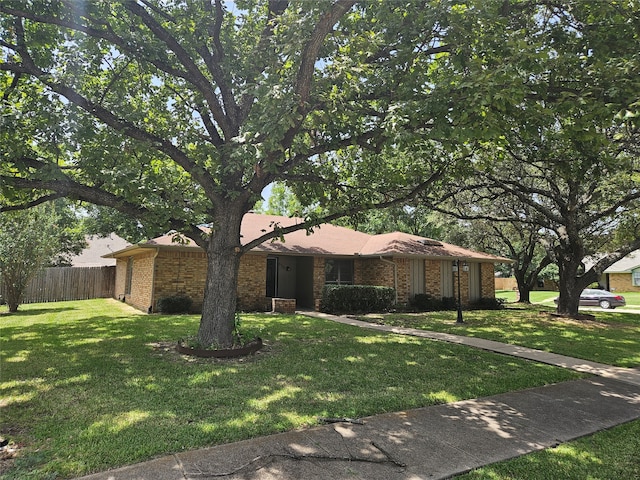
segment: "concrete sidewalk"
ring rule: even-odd
[[[568,382],[461,402],[363,418],[360,423],[344,422],[280,434],[168,456],[140,464],[87,476],[82,480],[182,480],[222,478],[232,480],[310,480],[318,479],[419,480],[447,478],[481,466],[546,448],[636,419],[640,418],[640,370],[622,369],[534,350],[465,337],[384,326],[315,313],[312,315],[362,327],[462,344],[594,374],[594,378]]]

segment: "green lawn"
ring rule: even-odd
[[[308,317],[277,315],[242,315],[243,326],[260,331],[267,347],[253,358],[222,361],[187,359],[173,352],[172,342],[197,331],[198,316],[145,315],[113,300],[24,305],[17,315],[0,315],[1,404],[0,433],[22,448],[11,470],[4,473],[4,480],[69,478],[188,449],[229,442],[315,424],[318,416],[357,417],[496,394],[580,377],[575,372],[459,346],[411,337],[385,334]]]
[[[541,303],[530,307],[510,305],[508,309],[492,312],[464,311],[465,325],[457,325],[455,312],[441,312],[405,315],[396,314],[380,315],[370,315],[362,318],[394,325],[472,336],[500,341],[626,367],[638,367],[640,363],[640,314],[625,313],[620,309],[613,311],[592,311],[597,320],[581,322],[550,317],[550,309],[541,304],[545,297],[549,298],[549,292],[535,292],[532,301]],[[640,419],[582,439],[508,461],[487,466],[456,478],[467,480],[534,480],[567,479],[575,480],[590,479],[640,479]],[[638,298],[633,295],[624,295],[628,298]]]
[[[565,480],[602,479],[612,480],[631,479],[640,479],[640,419],[575,441],[560,445],[556,448],[544,450],[507,461],[487,466],[457,477],[460,480],[540,480],[561,479]]]
[[[455,324],[456,312],[437,312],[422,314],[401,314],[369,315],[361,319],[398,326],[458,334],[503,342],[623,367],[640,367],[640,314],[601,310],[589,312],[595,316],[595,321],[579,321],[549,316],[551,310],[539,305],[526,306],[514,304],[503,310],[495,311],[464,311],[464,325]]]
[[[548,291],[532,291],[530,294],[530,299],[533,304],[541,304],[553,307],[554,305],[553,299],[558,296],[558,292]],[[626,307],[618,307],[615,311],[632,310],[640,310],[640,292],[619,292],[619,294],[625,297],[626,303]],[[496,297],[504,299],[508,303],[512,303],[516,302],[517,292],[512,290],[500,290],[496,292]],[[597,311],[599,307],[595,307]]]
[[[548,291],[531,291],[530,294],[530,301],[537,304],[541,303],[546,305],[553,306],[554,304],[553,299],[558,296],[558,292]],[[508,303],[512,303],[516,302],[517,296],[517,291],[511,290],[497,290],[496,293],[496,298],[500,298],[504,299]]]

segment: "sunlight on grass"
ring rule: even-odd
[[[436,404],[441,404],[452,403],[460,400],[458,397],[453,395],[449,392],[443,390],[436,392],[431,392],[423,396],[431,403]]]
[[[198,315],[143,315],[114,300],[92,300],[83,302],[31,305],[18,315],[3,318],[0,358],[2,365],[1,395],[5,399],[0,427],[12,432],[10,440],[23,445],[24,466],[16,465],[7,478],[18,479],[74,478],[95,471],[147,460],[160,455],[314,425],[317,417],[360,417],[478,397],[578,378],[580,375],[565,370],[436,341],[364,330],[323,320],[293,315],[242,315],[243,324],[252,329],[262,328],[265,348],[248,359],[210,360],[185,358],[167,346],[198,331]],[[22,362],[6,360],[25,356]]]
[[[51,386],[47,384],[43,378],[32,378],[27,380],[18,380],[8,381],[0,383],[0,391],[2,391],[2,406],[8,406],[14,404],[26,403],[35,398],[40,394],[52,389]]]
[[[537,306],[519,306],[497,311],[468,311],[464,313],[465,324],[461,325],[451,324],[449,312],[431,312],[420,314],[407,314],[399,313],[360,317],[366,321],[373,321],[393,326],[414,328],[481,338],[527,347],[623,367],[633,367],[640,366],[640,315],[631,313],[615,312],[595,312],[595,321],[570,319],[550,316],[549,311]]]
[[[124,430],[132,427],[141,422],[150,418],[151,416],[150,412],[137,410],[133,410],[128,412],[124,412],[114,417],[108,417],[93,423],[87,429],[87,435],[102,435],[106,433],[118,433]]]
[[[363,357],[359,356],[358,357],[352,356],[346,356],[348,357],[344,357],[344,360],[353,363],[361,363],[365,361],[365,360]]]
[[[622,425],[561,445],[556,448],[543,450],[510,460],[483,467],[458,477],[461,480],[507,480],[520,479],[535,480],[562,479],[578,480],[587,479],[640,479],[640,463],[637,458],[640,450],[640,419],[635,421]]]
[[[302,388],[290,386],[285,386],[281,388],[281,389],[263,397],[262,398],[252,399],[247,402],[248,405],[259,410],[265,410],[269,407],[271,403],[282,401],[283,399],[290,398],[294,398],[300,392]]]
[[[15,352],[17,353],[13,356],[2,360],[8,362],[14,363],[19,362],[24,362],[28,360],[30,352],[26,350],[22,350],[24,351]]]

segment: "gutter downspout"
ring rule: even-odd
[[[386,260],[383,256],[379,256],[379,259],[383,262],[392,265],[394,270],[394,281],[395,301],[396,306],[398,302],[398,282],[397,265],[396,263],[390,260]]]
[[[148,313],[153,313],[153,308],[155,301],[155,287],[156,265],[156,259],[160,252],[160,248],[158,246],[155,253],[153,257],[151,284],[151,303],[148,309]]]

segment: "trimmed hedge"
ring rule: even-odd
[[[499,310],[504,308],[504,298],[498,298],[484,297],[479,299],[472,302],[469,307],[474,310]]]
[[[387,287],[356,285],[326,285],[323,290],[323,294],[320,306],[321,311],[327,313],[339,314],[346,313],[361,313],[384,312],[389,310],[393,307],[395,300],[395,289]]]
[[[191,298],[183,294],[174,295],[162,298],[158,302],[158,311],[165,314],[188,313],[190,312],[193,302]]]
[[[437,298],[427,294],[415,294],[410,303],[411,307],[418,311],[443,311],[456,310],[457,306],[456,298],[452,297],[447,297]]]

